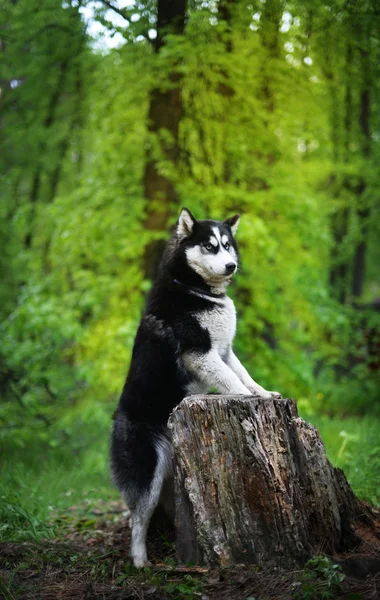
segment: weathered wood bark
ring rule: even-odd
[[[350,524],[357,518],[368,518],[348,484],[342,470],[333,468],[327,458],[321,438],[315,427],[299,418],[294,401],[286,399],[268,401],[258,397],[208,395],[187,397],[174,411],[169,424],[173,439],[175,476],[177,552],[179,561],[222,566],[244,563],[267,564],[286,566],[302,563],[307,557],[320,552],[330,553],[353,549],[359,541]]]

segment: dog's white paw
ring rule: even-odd
[[[254,396],[259,396],[265,399],[269,399],[272,397],[271,392],[266,391],[264,388],[252,388],[254,387],[250,388],[250,394]]]
[[[139,543],[135,545],[132,544],[131,554],[133,565],[137,568],[141,568],[148,565],[147,552],[145,544]]]
[[[273,391],[268,391],[263,388],[258,388],[260,389],[254,388],[256,389],[252,388],[251,393],[254,395],[258,395],[263,398],[267,400],[271,399],[272,398],[278,398],[276,399],[282,398],[282,396],[279,392]]]
[[[272,398],[272,392],[265,390],[263,392],[259,392],[260,396],[268,400]]]
[[[133,565],[137,568],[142,568],[151,564],[147,559],[147,556],[143,554],[141,555],[136,555],[132,557],[133,563]]]

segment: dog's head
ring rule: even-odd
[[[198,274],[207,283],[213,286],[227,283],[237,270],[239,257],[235,236],[240,218],[238,214],[223,221],[205,220],[196,220],[188,209],[182,208],[176,227],[176,235],[190,268]]]

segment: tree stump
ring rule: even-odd
[[[321,438],[316,428],[299,417],[294,400],[241,396],[202,395],[185,398],[173,412],[169,423],[174,449],[177,555],[179,562],[223,566],[242,564],[277,565],[287,567],[303,563],[312,554],[351,551],[360,540],[352,528],[353,520],[369,518],[348,484],[343,471],[332,467],[327,458]]]

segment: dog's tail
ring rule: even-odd
[[[146,423],[130,423],[122,412],[118,412],[113,427],[111,441],[111,469],[113,481],[120,491],[129,508],[133,510],[139,500],[143,497],[149,495],[153,482],[161,486],[163,481],[171,476],[172,466],[172,447],[166,426],[157,427]]]

